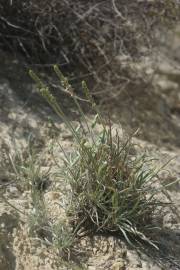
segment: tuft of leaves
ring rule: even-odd
[[[167,204],[157,200],[157,194],[166,187],[164,185],[157,189],[158,173],[163,168],[157,169],[152,166],[153,159],[146,156],[145,153],[141,154],[137,154],[131,137],[123,137],[119,135],[118,130],[114,130],[110,121],[105,121],[101,115],[91,95],[85,82],[82,83],[82,88],[88,102],[93,108],[96,113],[93,123],[89,125],[71,85],[58,68],[56,65],[54,69],[60,80],[62,87],[64,87],[66,92],[71,95],[81,116],[80,125],[76,128],[66,116],[57,102],[54,96],[50,93],[49,89],[32,70],[30,75],[36,83],[41,94],[65,123],[72,134],[76,145],[74,151],[69,155],[64,151],[61,145],[60,146],[64,154],[64,162],[63,175],[64,179],[70,187],[69,203],[67,213],[72,230],[77,237],[82,234],[111,233],[121,235],[131,244],[133,239],[137,241],[142,240],[147,242],[156,247],[153,242],[148,236],[150,231],[154,230],[153,221],[161,208]],[[99,131],[95,130],[99,125]]]
[[[15,142],[14,143],[14,151],[10,151],[9,147],[7,144],[4,151],[4,155],[6,162],[6,167],[8,168],[8,172],[14,180],[15,181],[17,186],[20,191],[29,190],[37,190],[40,192],[44,190],[47,186],[48,184],[48,180],[51,168],[45,171],[42,170],[42,164],[41,157],[33,146],[31,140],[29,137],[28,146],[26,147],[22,150],[18,149]]]
[[[28,143],[28,146],[20,150],[17,146],[14,140],[14,151],[6,144],[4,144],[3,148],[5,164],[3,165],[6,167],[7,175],[17,187],[18,191],[22,192],[22,193],[26,191],[30,192],[31,202],[31,209],[30,214],[28,218],[30,233],[34,235],[36,233],[39,237],[43,238],[47,238],[49,232],[49,228],[47,215],[44,200],[44,192],[50,183],[49,178],[51,167],[47,170],[42,170],[42,158],[35,147],[33,147],[33,141],[30,135]],[[27,213],[23,212],[11,204],[6,197],[1,193],[0,196],[6,203],[19,212],[27,217]]]

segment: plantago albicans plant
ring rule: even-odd
[[[79,103],[78,98],[74,93],[73,88],[66,78],[61,72],[57,66],[53,67],[60,81],[61,85],[67,93],[71,95],[80,114],[82,119],[81,124],[78,129],[68,119],[55,98],[51,93],[49,89],[33,71],[28,72],[36,83],[40,93],[52,107],[65,123],[67,127],[71,132],[75,140],[75,148],[69,156],[64,151],[64,178],[70,186],[71,190],[71,197],[68,209],[68,213],[72,227],[76,228],[87,233],[98,233],[102,232],[111,233],[116,233],[123,236],[130,244],[132,239],[145,241],[155,246],[153,242],[148,237],[149,230],[153,230],[153,218],[158,212],[163,203],[157,200],[156,194],[161,190],[153,187],[156,180],[159,170],[150,168],[149,164],[152,160],[144,154],[133,154],[133,145],[131,137],[124,139],[119,135],[117,129],[114,135],[110,120],[107,125],[97,107],[91,95],[85,82],[82,83],[82,88],[88,103],[91,104],[96,114],[93,124],[89,125],[85,115]],[[94,131],[98,122],[102,129],[98,133]],[[76,230],[76,234],[78,235],[78,230]]]

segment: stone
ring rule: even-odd
[[[114,270],[125,270],[125,264],[124,260],[120,260],[120,259],[113,264],[111,269]]]

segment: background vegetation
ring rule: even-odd
[[[19,52],[22,54],[26,62],[35,66],[44,68],[54,63],[58,63],[63,71],[72,79],[76,81],[85,77],[91,82],[91,86],[96,93],[100,92],[102,98],[106,99],[114,96],[109,94],[109,87],[114,86],[112,92],[118,93],[121,85],[121,89],[128,88],[135,84],[145,84],[144,74],[140,74],[131,66],[132,62],[139,62],[143,56],[147,56],[157,44],[157,39],[164,26],[167,32],[167,25],[170,26],[176,22],[180,15],[180,9],[178,1],[174,0],[138,1],[123,0],[119,1],[113,0],[108,1],[80,0],[75,1],[65,0],[59,1],[55,0],[49,1],[24,0],[10,1],[2,0],[0,4],[0,47],[15,54]]]

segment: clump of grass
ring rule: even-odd
[[[4,144],[4,159],[6,163],[5,165],[8,170],[8,172],[11,176],[15,182],[17,186],[20,191],[29,190],[37,190],[41,191],[46,187],[48,180],[51,168],[49,170],[43,171],[42,168],[42,156],[38,154],[38,152],[34,146],[33,148],[33,142],[32,144],[31,138],[29,138],[28,145],[22,149],[20,150],[17,146],[15,141],[14,143],[14,147],[13,151],[10,151],[10,147],[6,144],[5,146]]]
[[[47,187],[49,183],[49,177],[51,168],[47,170],[42,170],[42,164],[41,157],[34,146],[30,136],[28,143],[28,146],[20,150],[17,146],[15,141],[14,144],[14,151],[12,151],[7,144],[4,144],[3,149],[4,156],[4,160],[7,173],[12,180],[10,183],[13,182],[17,188],[19,192],[29,191],[31,199],[31,207],[30,215],[27,213],[21,211],[10,203],[2,193],[1,196],[7,204],[8,204],[16,210],[27,217],[28,217],[28,221],[30,230],[30,233],[34,234],[34,233],[42,237],[46,237],[48,230],[48,220],[44,200],[44,192]]]
[[[71,250],[73,249],[75,238],[76,237],[72,230],[68,225],[66,221],[62,220],[57,223],[53,225],[52,229],[53,243],[54,245],[58,250],[62,256],[63,257],[67,259],[69,259],[71,255]]]
[[[156,195],[160,192],[163,187],[159,188],[155,187],[159,170],[151,167],[153,159],[147,157],[144,153],[140,155],[132,151],[134,147],[131,137],[123,138],[118,134],[118,130],[114,131],[110,121],[106,122],[101,115],[93,99],[92,98],[85,82],[82,83],[82,88],[87,99],[87,102],[91,104],[96,113],[93,123],[89,125],[71,85],[58,68],[56,65],[54,69],[59,78],[62,85],[67,93],[71,95],[82,117],[78,128],[74,126],[68,119],[53,95],[50,93],[49,89],[41,80],[37,75],[30,71],[30,75],[35,81],[41,94],[63,120],[72,134],[76,143],[76,147],[71,155],[67,155],[61,146],[61,149],[64,153],[64,160],[65,168],[63,168],[64,178],[70,186],[71,190],[69,201],[68,214],[70,223],[76,235],[77,236],[83,233],[93,234],[98,233],[114,233],[122,235],[130,244],[132,239],[145,241],[156,247],[153,242],[148,236],[150,231],[154,230],[153,221],[154,217],[158,214],[161,207],[166,205],[158,200]],[[94,131],[98,123],[101,128],[98,133]]]

